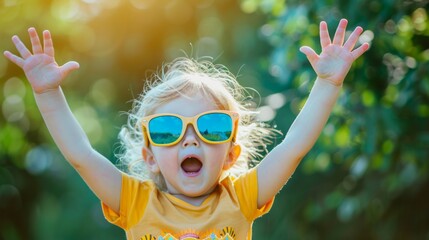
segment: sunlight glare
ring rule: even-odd
[[[63,20],[73,20],[79,18],[80,8],[79,2],[67,1],[67,2],[55,0],[51,5],[51,13],[55,18]]]

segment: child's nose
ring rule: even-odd
[[[186,129],[185,133],[183,137],[182,143],[182,147],[195,146],[199,147],[199,140],[194,128],[192,125],[188,125]]]

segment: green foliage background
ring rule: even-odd
[[[371,49],[355,63],[343,86],[343,92],[323,133],[318,142],[277,197],[272,211],[254,223],[254,239],[429,239],[429,73],[429,25],[427,0],[338,1],[330,0],[315,1],[245,0],[238,1],[218,0],[80,0],[2,0],[0,4],[0,50],[15,50],[9,38],[16,33],[28,44],[27,29],[31,26],[52,31],[59,64],[76,59],[82,68],[71,75],[63,87],[70,105],[92,142],[94,147],[114,162],[119,128],[125,121],[125,113],[131,106],[131,100],[141,92],[145,76],[165,62],[185,53],[191,56],[211,56],[237,74],[241,83],[260,92],[254,101],[260,105],[261,118],[270,122],[285,133],[304,102],[316,77],[304,56],[297,51],[301,45],[308,45],[320,51],[318,40],[318,23],[322,20],[328,21],[332,34],[340,18],[348,18],[350,30],[359,25],[367,30],[360,39],[371,43]],[[21,70],[0,57],[0,99],[2,106],[0,117],[0,239],[125,239],[123,232],[103,219],[99,202],[75,172],[62,158],[47,132],[34,102],[32,92]]]

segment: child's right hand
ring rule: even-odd
[[[79,64],[73,60],[61,66],[56,63],[54,56],[54,48],[50,32],[46,30],[43,33],[43,40],[44,44],[42,48],[38,35],[34,27],[28,29],[32,46],[33,54],[16,35],[11,38],[21,57],[15,55],[8,51],[4,52],[5,57],[23,69],[27,78],[29,81],[35,93],[42,93],[56,89],[60,86],[62,80],[66,78],[70,72],[79,68]]]

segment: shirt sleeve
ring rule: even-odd
[[[122,173],[122,182],[121,187],[120,206],[119,213],[116,212],[109,207],[105,203],[101,202],[103,214],[107,221],[120,227],[123,229],[127,230],[138,222],[143,215],[147,205],[150,195],[153,190],[153,184],[150,182],[143,182],[124,173]]]
[[[270,211],[274,200],[274,197],[268,202],[260,208],[257,207],[258,189],[257,168],[253,168],[245,173],[239,176],[238,178],[234,180],[234,186],[240,206],[241,210],[248,220],[252,221]]]

